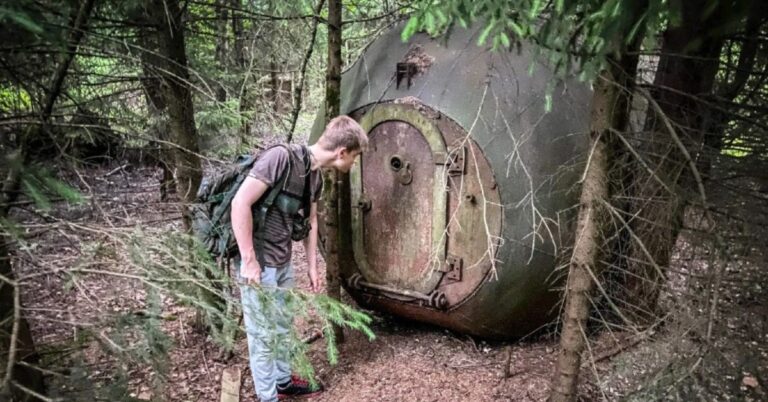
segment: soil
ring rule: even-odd
[[[98,388],[114,381],[113,371],[119,366],[127,369],[129,394],[137,400],[220,401],[221,375],[226,368],[241,371],[240,401],[255,401],[243,336],[239,337],[233,357],[224,359],[210,337],[194,329],[194,312],[163,296],[163,328],[173,345],[164,364],[168,374],[165,382],[157,382],[157,370],[149,365],[125,364],[105,353],[93,338],[76,346],[81,328],[109,331],[115,317],[145,311],[146,294],[121,266],[101,266],[99,260],[87,260],[84,248],[97,246],[107,233],[135,230],[171,230],[180,228],[176,204],[159,201],[159,174],[155,169],[112,166],[86,169],[80,176],[63,177],[91,198],[84,205],[69,205],[59,202],[49,214],[22,207],[17,214],[27,239],[14,262],[19,277],[25,277],[22,289],[24,312],[31,325],[38,349],[59,357],[48,361],[52,367],[70,365],[83,350],[87,378]],[[362,334],[350,331],[340,349],[339,363],[333,367],[326,361],[324,340],[312,343],[310,356],[322,384],[328,388],[315,401],[545,401],[557,356],[556,337],[546,334],[513,343],[487,342],[437,328],[369,311],[374,319],[372,326],[377,338],[369,342]],[[657,335],[650,341],[632,344],[623,352],[631,333],[617,332],[596,334],[588,351],[600,361],[583,369],[580,394],[586,399],[616,399],[634,390],[659,359],[659,347],[649,354],[648,349],[668,338]],[[736,319],[724,323],[732,332],[718,332],[724,341],[736,333],[740,345],[752,345],[752,370],[738,364],[727,370],[738,385],[734,391],[746,399],[763,396],[766,378],[766,313],[764,291],[754,291],[737,299],[729,298],[725,309],[745,303],[752,323]],[[297,242],[293,258],[298,288],[309,288],[302,246]],[[87,390],[73,390],[51,375],[49,380],[59,388],[53,391],[65,400],[90,400]],[[74,267],[110,270],[127,276],[122,277],[82,273],[72,282],[67,271]],[[299,322],[301,333],[313,332],[312,322]],[[116,252],[108,247],[98,253]]]

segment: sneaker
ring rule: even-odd
[[[296,376],[292,375],[290,381],[284,384],[278,384],[277,389],[278,399],[282,400],[295,397],[296,398],[306,398],[316,396],[323,391],[323,387],[319,383],[314,387],[307,381]]]

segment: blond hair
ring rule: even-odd
[[[367,148],[368,142],[368,138],[364,129],[353,119],[345,115],[341,115],[334,118],[329,122],[320,138],[319,137],[318,143],[323,149],[333,151],[340,147],[344,147],[348,151],[353,152],[358,150],[363,151]]]

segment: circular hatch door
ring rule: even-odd
[[[369,148],[351,172],[353,244],[355,259],[362,274],[366,281],[427,294],[437,286],[440,276],[434,275],[445,260],[447,198],[444,160],[446,147],[440,132],[430,119],[409,106],[388,104],[375,106],[360,121],[369,136]]]

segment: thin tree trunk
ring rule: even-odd
[[[275,56],[273,53],[273,61],[271,61],[269,65],[270,71],[271,98],[273,102],[272,106],[273,112],[278,113],[280,110],[280,94],[281,86],[279,78],[278,64],[274,60]]]
[[[563,326],[560,338],[560,352],[549,400],[553,402],[575,401],[577,394],[578,377],[581,364],[581,354],[585,345],[585,326],[589,313],[590,295],[594,287],[593,277],[597,277],[600,268],[598,264],[606,211],[604,206],[609,200],[609,173],[611,168],[612,150],[616,148],[613,130],[624,131],[628,118],[628,70],[634,78],[634,67],[626,69],[617,64],[612,64],[609,68],[603,71],[595,83],[590,123],[591,151],[587,168],[582,186],[575,244],[570,263],[565,292],[565,307],[563,315]],[[636,64],[637,59],[629,59]]]
[[[45,395],[45,387],[41,371],[34,368],[38,363],[39,359],[28,323],[21,314],[19,289],[11,263],[11,240],[4,233],[0,233],[0,274],[4,279],[0,284],[0,341],[0,346],[6,361],[0,360],[0,374],[2,378],[0,385],[0,399],[11,399],[19,401],[30,401],[39,400],[21,387],[41,395]],[[0,193],[0,219],[6,220],[10,212],[10,206],[18,196],[21,182],[22,170],[28,163],[29,156],[26,149],[26,143],[31,138],[41,137],[44,131],[49,129],[50,120],[55,103],[62,91],[64,81],[81,42],[87,30],[87,24],[95,4],[95,0],[85,0],[80,5],[70,24],[66,52],[56,70],[40,114],[41,124],[30,130],[27,136],[22,136],[18,151],[11,158],[10,167]],[[33,367],[17,364],[23,362]]]
[[[215,46],[216,59],[218,66],[221,71],[227,71],[227,58],[228,46],[227,39],[227,30],[229,19],[228,9],[225,7],[227,0],[217,0],[216,3],[217,12],[216,31],[216,48]],[[227,99],[227,94],[226,87],[220,80],[216,85],[216,99],[220,102],[225,102]]]
[[[248,86],[248,80],[250,76],[250,71],[244,71],[247,66],[244,44],[244,30],[242,21],[242,17],[237,10],[240,10],[242,6],[242,0],[231,0],[231,20],[233,37],[232,56],[231,54],[234,69],[242,78],[239,87],[239,111],[241,123],[240,130],[240,140],[241,144],[248,144],[251,133],[251,117],[250,115],[254,108],[255,102],[254,95]]]
[[[86,0],[81,3],[77,14],[72,23],[72,28],[69,33],[69,37],[67,45],[67,52],[64,59],[57,69],[48,95],[42,113],[45,123],[50,118],[55,102],[60,94],[64,80],[78,48],[87,28],[87,23],[95,4],[95,0]]]
[[[244,37],[242,17],[237,10],[240,10],[242,6],[242,0],[231,0],[232,14],[233,48],[233,59],[235,65],[239,68],[245,67],[245,54]]]
[[[301,66],[299,82],[294,92],[293,108],[291,118],[291,123],[287,139],[288,144],[292,141],[299,113],[301,111],[305,80],[307,67],[313,53],[315,43],[317,34],[317,30],[319,23],[319,18],[314,18],[311,31],[310,42],[308,45],[306,53]],[[319,0],[318,4],[314,11],[315,15],[319,17],[321,11],[325,3],[325,0]]]
[[[326,122],[339,115],[340,109],[341,64],[342,66],[341,51],[342,38],[341,23],[342,4],[340,0],[328,0],[328,7],[329,11],[328,20],[328,54],[326,84],[326,95],[325,99],[326,113]]]
[[[340,114],[341,52],[341,0],[328,0],[328,53],[325,106],[326,110],[325,121],[327,122]],[[339,246],[339,233],[337,225],[330,225],[327,229],[327,237],[329,244],[326,255],[326,290],[329,297],[340,300],[341,296],[341,289],[338,252]],[[339,215],[338,194],[339,172],[331,171],[328,179],[332,186],[331,193],[335,195],[332,199],[327,200],[325,210],[327,215],[333,215],[333,222],[338,222]],[[342,342],[344,338],[342,327],[334,326],[337,341]]]
[[[638,50],[644,36],[643,32],[637,32],[631,43],[620,53],[620,59],[608,58],[606,67],[601,73],[594,84],[594,91],[590,114],[590,152],[582,186],[574,249],[571,258],[565,292],[565,307],[562,320],[563,324],[560,340],[560,353],[552,383],[549,401],[554,402],[575,401],[577,397],[578,379],[581,363],[581,356],[587,341],[585,328],[591,305],[590,297],[601,270],[601,246],[605,240],[606,218],[610,213],[611,194],[616,186],[611,184],[612,179],[620,179],[625,171],[622,144],[617,136],[628,129],[632,97],[638,62]],[[637,16],[645,12],[647,1],[634,3],[634,8],[627,11]],[[624,35],[617,34],[618,39],[625,40]]]

